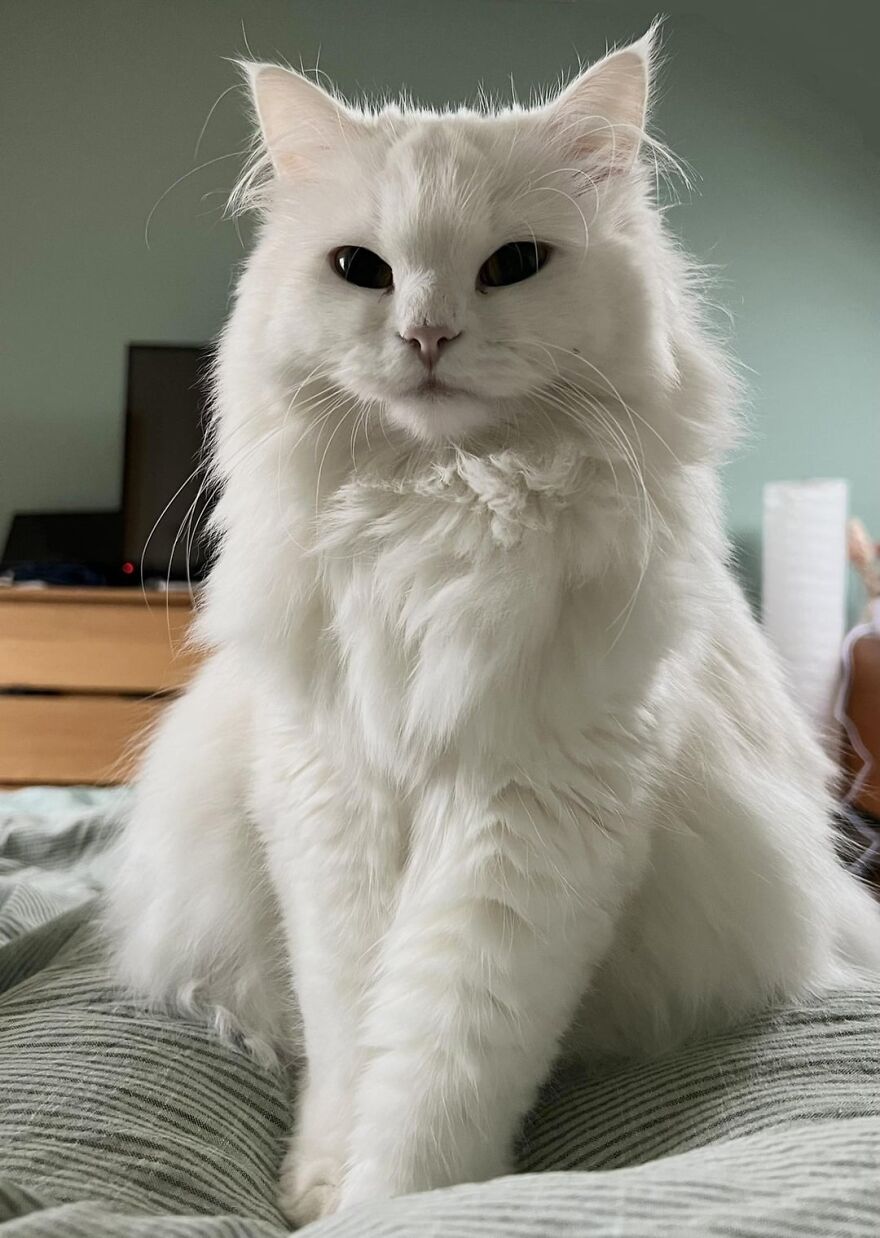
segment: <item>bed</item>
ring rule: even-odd
[[[0,794],[0,1217],[10,1238],[178,1236],[182,1238],[278,1238],[290,1230],[273,1203],[276,1174],[290,1120],[290,1099],[295,1083],[264,1068],[193,1020],[146,1015],[128,1003],[109,981],[94,909],[106,871],[106,850],[125,802],[125,791],[33,789]],[[824,1002],[771,1013],[754,1024],[653,1063],[631,1064],[592,1077],[582,1070],[559,1071],[547,1085],[521,1136],[516,1176],[389,1201],[308,1226],[316,1238],[397,1238],[412,1234],[464,1238],[561,1236],[802,1235],[842,1238],[880,1234],[880,986],[869,993],[838,992]]]

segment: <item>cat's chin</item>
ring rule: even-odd
[[[434,442],[462,437],[485,429],[503,418],[503,412],[495,401],[482,400],[474,396],[462,393],[436,396],[416,394],[386,401],[385,414],[392,424],[422,442]]]

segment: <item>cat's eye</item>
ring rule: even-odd
[[[483,288],[507,286],[520,282],[533,276],[544,266],[550,255],[551,250],[549,245],[534,240],[508,243],[494,252],[481,267],[478,276],[478,283]]]
[[[381,289],[391,288],[393,284],[393,274],[390,265],[372,251],[360,246],[343,246],[333,251],[330,257],[332,266],[338,275],[347,282],[366,288]]]

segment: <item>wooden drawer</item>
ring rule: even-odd
[[[64,696],[0,696],[0,784],[115,784],[129,777],[140,746],[137,741],[164,706],[163,701],[68,695]]]
[[[149,608],[138,595],[133,598],[134,603],[108,601],[100,604],[44,598],[25,599],[19,596],[13,604],[0,605],[0,689],[21,687],[103,692],[147,693],[177,688],[190,678],[197,656],[182,647],[193,616],[189,606],[167,605],[157,598]]]

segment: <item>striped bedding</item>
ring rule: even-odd
[[[143,1016],[125,1003],[109,984],[94,921],[94,902],[120,793],[26,791],[0,796],[0,1214],[5,1238],[179,1236],[189,1238],[275,1238],[289,1231],[272,1200],[276,1171],[290,1117],[290,1086],[189,1020]],[[836,994],[828,1002],[771,1015],[758,1023],[652,1064],[632,1064],[591,1079],[582,1071],[561,1072],[548,1085],[522,1136],[517,1176],[391,1201],[317,1223],[308,1230],[318,1238],[386,1238],[417,1235],[457,1238],[564,1236],[667,1238],[682,1235],[869,1237],[880,1233],[880,988],[872,994]]]

